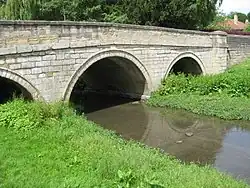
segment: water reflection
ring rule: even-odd
[[[201,117],[185,111],[168,109],[168,110],[147,107],[141,104],[130,104],[122,104],[118,106],[114,106],[89,113],[86,114],[89,119],[98,123],[108,129],[113,130],[127,139],[131,138],[144,143],[150,146],[160,148],[170,154],[175,156],[185,162],[194,162],[202,164],[210,164],[221,171],[229,173],[236,177],[244,179],[250,184],[250,129],[234,125],[232,122],[223,121],[215,118]],[[193,136],[189,137],[184,134],[188,132],[193,133]]]
[[[232,127],[226,134],[224,137],[222,144],[223,144],[219,152],[217,153],[215,162],[213,163],[214,167],[224,172],[226,172],[230,173],[236,177],[239,178],[246,179],[247,182],[250,183],[250,131],[239,129],[235,128],[237,127]]]

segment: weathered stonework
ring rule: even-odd
[[[229,45],[228,51],[228,55],[229,65],[233,65],[239,63],[243,60],[248,57],[250,57],[250,37],[248,36],[228,35],[230,36],[227,37],[228,47]]]
[[[146,80],[146,84],[144,94],[148,95],[157,88],[161,81],[169,72],[171,68],[176,62],[182,58],[189,57],[193,59],[198,63],[202,70],[203,74],[218,73],[224,71],[229,65],[228,44],[231,44],[226,34],[222,33],[211,33],[144,26],[124,25],[119,24],[103,23],[67,22],[24,21],[0,21],[0,73],[3,72],[0,76],[10,78],[5,75],[7,73],[18,75],[14,80],[30,91],[34,98],[39,98],[48,101],[63,100],[68,100],[75,84],[84,71],[97,61],[109,57],[118,57],[126,59],[132,62],[140,71]],[[248,50],[246,55],[250,55]]]

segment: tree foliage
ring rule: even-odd
[[[225,13],[218,11],[217,11],[216,15],[213,20],[205,29],[210,30],[222,30],[220,31],[226,30],[230,30],[230,27],[228,25],[224,24],[224,21],[229,18],[227,16]]]
[[[247,19],[247,15],[243,13],[239,12],[232,12],[227,16],[232,19],[233,19],[235,14],[236,15],[238,16],[238,20],[244,23],[245,23],[246,19]]]
[[[2,0],[1,3],[0,11],[0,15],[2,19],[19,19],[24,20],[33,19],[37,16],[38,12],[38,7],[40,3],[40,0],[5,0],[7,1]]]
[[[250,32],[250,24],[248,24],[245,29],[244,31],[249,32]]]
[[[2,19],[31,19],[54,20],[92,21],[102,21],[137,24],[144,25],[149,25],[169,27],[189,29],[198,29],[206,26],[215,18],[217,5],[222,3],[222,0],[146,0],[2,0],[3,2],[0,9],[1,13],[0,15]]]
[[[103,0],[43,0],[43,2],[40,6],[40,15],[39,19],[48,20],[68,20],[79,21],[83,20],[88,21],[100,21],[102,17],[103,11],[102,7],[103,5]]]

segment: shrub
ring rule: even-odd
[[[201,95],[222,94],[227,94],[233,97],[235,96],[239,97],[240,96],[249,96],[250,92],[250,61],[247,61],[237,66],[233,67],[224,73],[219,74],[215,75],[198,76],[186,76],[183,74],[175,75],[171,75],[162,81],[162,86],[154,93],[163,96],[168,94],[172,94],[189,93]]]
[[[246,28],[243,30],[246,32],[250,32],[250,24],[248,24]]]
[[[27,130],[28,129],[32,129],[36,127],[40,127],[48,124],[48,120],[54,121],[58,120],[62,118],[62,116],[69,114],[71,114],[74,112],[69,108],[65,106],[67,106],[66,104],[58,103],[53,104],[49,105],[41,102],[28,102],[21,99],[14,99],[13,101],[0,105],[0,126],[11,127],[18,130],[23,129]]]

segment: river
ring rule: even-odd
[[[157,108],[149,107],[142,103],[123,101],[110,100],[101,98],[92,100],[89,97],[85,102],[85,114],[88,119],[97,123],[107,129],[112,130],[126,139],[133,139],[137,141],[142,142],[149,146],[159,148],[166,153],[174,156],[184,162],[194,162],[203,165],[208,164],[214,167],[220,171],[231,175],[236,178],[242,179],[250,184],[250,127],[248,122],[236,121],[224,121],[220,119],[205,116],[201,116],[181,110]]]

